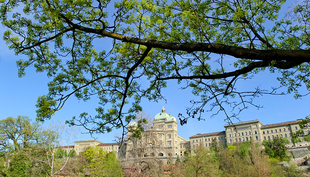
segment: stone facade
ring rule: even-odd
[[[210,147],[213,139],[217,141],[218,145],[222,145],[224,146],[228,143],[232,144],[237,143],[253,140],[257,142],[261,143],[265,140],[272,140],[277,137],[286,138],[292,143],[286,146],[288,147],[292,147],[294,146],[291,139],[291,133],[295,133],[296,131],[301,130],[298,123],[302,120],[300,118],[299,120],[272,124],[263,125],[259,120],[255,120],[225,125],[225,131],[211,133],[201,134],[197,134],[190,137],[190,146],[193,151],[201,142],[206,148]],[[302,142],[296,144],[296,146],[309,146],[310,143],[302,141]],[[304,131],[306,135],[310,134],[310,124],[306,126]],[[299,138],[302,140],[302,137]]]
[[[253,140],[256,142],[261,143],[265,140],[271,140],[278,137],[286,138],[292,143],[286,146],[290,147],[294,146],[291,139],[291,134],[301,129],[300,128],[298,123],[302,120],[301,119],[293,121],[264,125],[258,120],[247,121],[238,123],[225,125],[225,131],[201,134],[200,133],[190,137],[188,141],[178,135],[177,124],[178,124],[175,118],[170,114],[166,113],[164,107],[161,112],[156,115],[153,122],[141,135],[141,139],[133,138],[131,131],[137,127],[137,122],[133,121],[129,123],[128,127],[127,142],[121,146],[119,143],[104,143],[95,140],[79,141],[75,141],[75,146],[66,146],[60,147],[69,151],[73,149],[78,153],[83,152],[90,146],[97,146],[101,147],[108,152],[115,151],[119,159],[123,161],[143,158],[146,159],[152,159],[156,158],[165,161],[169,158],[175,159],[179,156],[180,157],[184,156],[186,152],[191,152],[201,144],[202,144],[207,148],[209,148],[214,140],[220,145],[225,147],[227,143],[233,144]],[[294,145],[299,147],[306,146],[310,146],[310,143],[303,141]],[[304,131],[306,135],[310,134],[310,124],[306,126]]]
[[[189,141],[183,138],[178,135],[177,126],[177,122],[175,118],[170,114],[166,113],[164,107],[161,113],[158,113],[154,118],[153,124],[147,129],[143,132],[140,139],[135,138],[131,138],[132,136],[130,130],[135,129],[137,125],[137,122],[131,122],[128,127],[129,129],[126,154],[126,159],[132,159],[142,157],[152,157],[150,158],[158,157],[162,158],[167,157],[177,158],[177,156],[183,156],[185,152],[189,147]]]

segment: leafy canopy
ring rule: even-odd
[[[49,92],[37,99],[37,119],[43,121],[48,119],[65,105],[66,101],[72,96],[85,101],[96,95],[99,99],[96,116],[92,116],[85,112],[67,122],[73,125],[82,125],[92,133],[108,132],[115,128],[124,128],[135,116],[136,112],[141,111],[140,100],[145,99],[152,101],[165,98],[161,90],[167,86],[167,81],[176,80],[186,88],[192,89],[193,95],[200,96],[200,100],[192,101],[186,115],[179,115],[183,125],[189,117],[201,119],[203,112],[212,110],[215,115],[222,111],[228,119],[235,116],[249,105],[259,106],[253,103],[253,98],[263,94],[279,94],[276,87],[266,91],[259,88],[247,91],[238,89],[238,81],[251,79],[253,75],[265,70],[280,73],[279,82],[281,87],[287,87],[287,93],[294,93],[296,98],[308,93],[310,88],[309,75],[310,42],[309,29],[310,16],[308,0],[300,1],[284,15],[288,3],[284,0],[268,0],[264,1],[254,0],[175,0],[171,1],[161,0],[124,0],[113,2],[104,0],[1,0],[0,17],[3,25],[7,28],[4,37],[10,49],[14,50],[17,55],[25,55],[29,58],[17,61],[20,76],[24,76],[26,67],[34,66],[37,72],[44,72],[53,80],[48,83]],[[300,87],[306,88],[307,93],[300,93]]]

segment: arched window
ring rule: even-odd
[[[257,131],[255,131],[255,134],[257,134]]]
[[[163,156],[163,153],[159,153],[158,156]]]

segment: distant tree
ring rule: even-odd
[[[93,147],[90,147],[85,151],[83,156],[87,159],[88,163],[88,167],[90,170],[91,176],[97,177],[98,176],[122,176],[123,174],[122,169],[117,158],[116,157],[115,152],[112,152],[108,153],[101,148],[97,146]]]
[[[202,176],[218,176],[222,173],[219,169],[219,163],[217,160],[215,153],[206,148],[201,144],[201,146],[200,144],[196,150],[195,148],[194,154],[186,156],[184,167],[186,176],[197,176],[195,177]]]
[[[271,166],[268,155],[265,154],[258,143],[254,143],[254,141],[249,142],[245,142],[240,144],[236,144],[236,146],[231,145],[227,148],[222,151],[221,152],[220,164],[220,168],[223,172],[223,176],[233,176],[244,177],[253,176],[266,177],[270,176],[271,172]]]
[[[287,139],[283,138],[274,138],[273,140],[263,141],[262,145],[263,144],[265,148],[265,152],[271,157],[274,158],[278,158],[280,160],[287,160],[287,150],[285,146],[285,145],[290,143],[289,142]]]
[[[9,151],[12,152],[16,152],[23,148],[27,148],[32,146],[32,145],[40,142],[40,138],[41,138],[40,134],[42,130],[39,124],[38,123],[34,123],[26,116],[18,116],[17,118],[9,117],[0,121],[0,150],[5,152]]]
[[[213,152],[218,152],[219,151],[219,147],[218,142],[215,137],[213,140],[212,138],[211,147],[210,145],[210,150],[215,151]]]

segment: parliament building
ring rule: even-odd
[[[255,120],[231,124],[225,125],[224,127],[224,131],[200,134],[190,136],[188,140],[178,135],[176,119],[163,108],[154,118],[152,126],[151,126],[146,129],[142,133],[140,138],[133,138],[130,130],[134,130],[137,126],[137,122],[133,121],[129,123],[128,128],[127,140],[121,147],[120,143],[104,143],[95,140],[79,141],[75,141],[74,146],[67,146],[61,147],[68,151],[74,149],[76,153],[84,152],[89,146],[98,146],[109,152],[114,151],[120,160],[128,160],[140,158],[155,158],[162,159],[166,162],[168,158],[176,159],[178,156],[181,157],[185,155],[185,153],[191,152],[202,143],[208,149],[214,141],[225,147],[228,143],[230,144],[241,143],[247,141],[253,140],[256,142],[261,143],[265,140],[272,140],[275,138],[286,138],[292,143],[286,146],[290,147],[294,146],[291,139],[291,134],[301,129],[300,128],[298,123],[302,120],[300,119],[293,121],[263,125],[259,120]],[[296,146],[310,146],[310,142],[305,142],[301,137],[299,138],[303,141],[294,145]],[[304,131],[305,135],[310,134],[310,126],[306,125]]]

